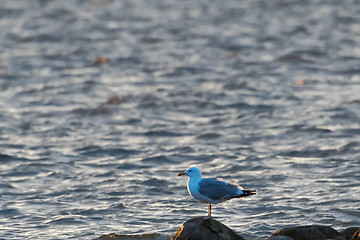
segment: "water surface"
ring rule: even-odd
[[[178,178],[177,173],[191,166],[198,166],[206,177],[222,177],[227,181],[260,190],[257,196],[229,201],[213,207],[213,216],[247,239],[263,239],[282,227],[293,225],[324,224],[339,230],[360,225],[359,190],[360,170],[360,3],[354,0],[334,1],[279,1],[174,1],[117,1],[103,0],[81,1],[20,1],[3,1],[0,5],[0,221],[0,239],[93,239],[107,233],[129,234],[160,233],[164,239],[169,238],[185,220],[206,214],[207,206],[197,202],[186,193],[186,178]]]

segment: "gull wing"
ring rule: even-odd
[[[243,194],[242,189],[240,186],[222,181],[218,178],[203,178],[199,183],[199,193],[215,201],[219,201],[219,202],[227,200],[231,198],[237,197],[242,194]]]

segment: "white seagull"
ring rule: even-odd
[[[186,175],[190,178],[187,183],[187,188],[190,195],[194,198],[203,203],[208,203],[208,214],[207,218],[211,218],[211,204],[215,204],[229,200],[233,198],[237,198],[244,197],[256,194],[258,190],[245,190],[240,186],[234,184],[223,182],[221,178],[202,178],[201,173],[199,169],[195,167],[191,167],[184,172],[179,172],[178,176]]]

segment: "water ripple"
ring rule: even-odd
[[[219,177],[247,188],[258,188],[258,195],[248,199],[237,199],[214,206],[214,216],[248,239],[264,239],[277,229],[291,225],[328,224],[339,230],[345,225],[359,226],[359,135],[360,131],[359,24],[359,4],[354,0],[338,1],[261,1],[143,1],[2,1],[0,8],[0,53],[0,161],[1,239],[95,239],[102,235],[114,232],[125,235],[159,232],[159,239],[168,239],[186,219],[206,214],[206,206],[193,200],[187,193],[186,178],[177,177],[177,173],[191,166],[201,167],[204,177]]]

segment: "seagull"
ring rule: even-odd
[[[187,188],[190,195],[194,198],[203,203],[208,203],[208,216],[204,218],[211,218],[211,204],[215,204],[223,202],[229,200],[233,198],[237,198],[249,196],[256,194],[257,190],[254,189],[250,190],[245,190],[240,186],[222,181],[222,178],[203,178],[199,169],[195,167],[191,167],[185,171],[178,173],[178,176],[186,175],[190,178],[187,183]]]

